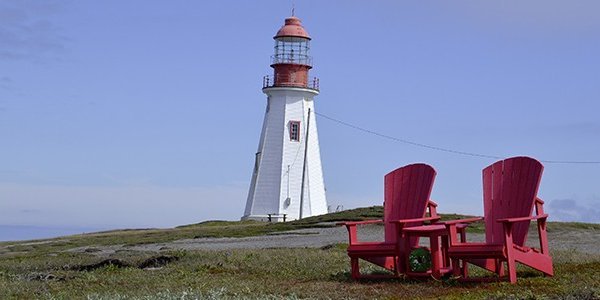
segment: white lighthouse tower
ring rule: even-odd
[[[267,105],[260,139],[257,152],[243,220],[267,220],[275,222],[298,219],[327,213],[327,205],[322,170],[316,120],[314,110],[314,96],[319,94],[318,78],[309,79],[309,71],[312,67],[312,58],[309,53],[311,39],[298,18],[293,16],[286,19],[284,24],[274,37],[275,43],[274,54],[271,58],[271,66],[274,70],[274,74],[264,78],[262,91],[267,95]]]

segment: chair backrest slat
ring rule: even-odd
[[[433,186],[436,173],[432,166],[420,163],[405,166],[397,169],[385,175],[384,180],[385,191],[384,200],[385,242],[396,243],[398,236],[395,225],[387,222],[392,220],[418,218],[423,217],[426,211],[428,202]],[[405,224],[408,226],[414,226],[421,225],[421,222]]]
[[[489,166],[483,170],[483,178],[484,208],[486,231],[486,242],[492,244],[499,244],[503,243],[503,231],[502,224],[496,221],[497,219],[506,218],[531,216],[533,209],[543,170],[542,164],[538,161],[532,158],[526,157],[514,157],[505,160],[499,161]],[[513,240],[516,245],[524,246],[526,239],[529,226],[529,222],[521,222],[514,225],[513,232]]]

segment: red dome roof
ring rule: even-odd
[[[277,33],[274,38],[283,37],[299,37],[303,38],[312,39],[310,37],[302,25],[300,19],[294,16],[285,19],[285,25],[281,27]]]

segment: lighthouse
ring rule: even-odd
[[[309,72],[312,67],[312,58],[310,54],[310,45],[311,39],[298,17],[293,16],[285,19],[285,23],[274,36],[275,44],[270,66],[274,69],[273,76],[264,76],[262,91],[267,96],[267,100],[264,119],[250,184],[243,220],[257,220],[277,222],[295,220],[327,213],[327,205],[320,154],[320,150],[314,104],[314,97],[319,94],[319,79],[309,77]]]

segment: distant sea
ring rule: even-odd
[[[86,233],[104,230],[108,228],[75,227],[45,227],[37,226],[15,225],[0,225],[0,241],[14,241],[38,239],[50,238],[67,235]]]

